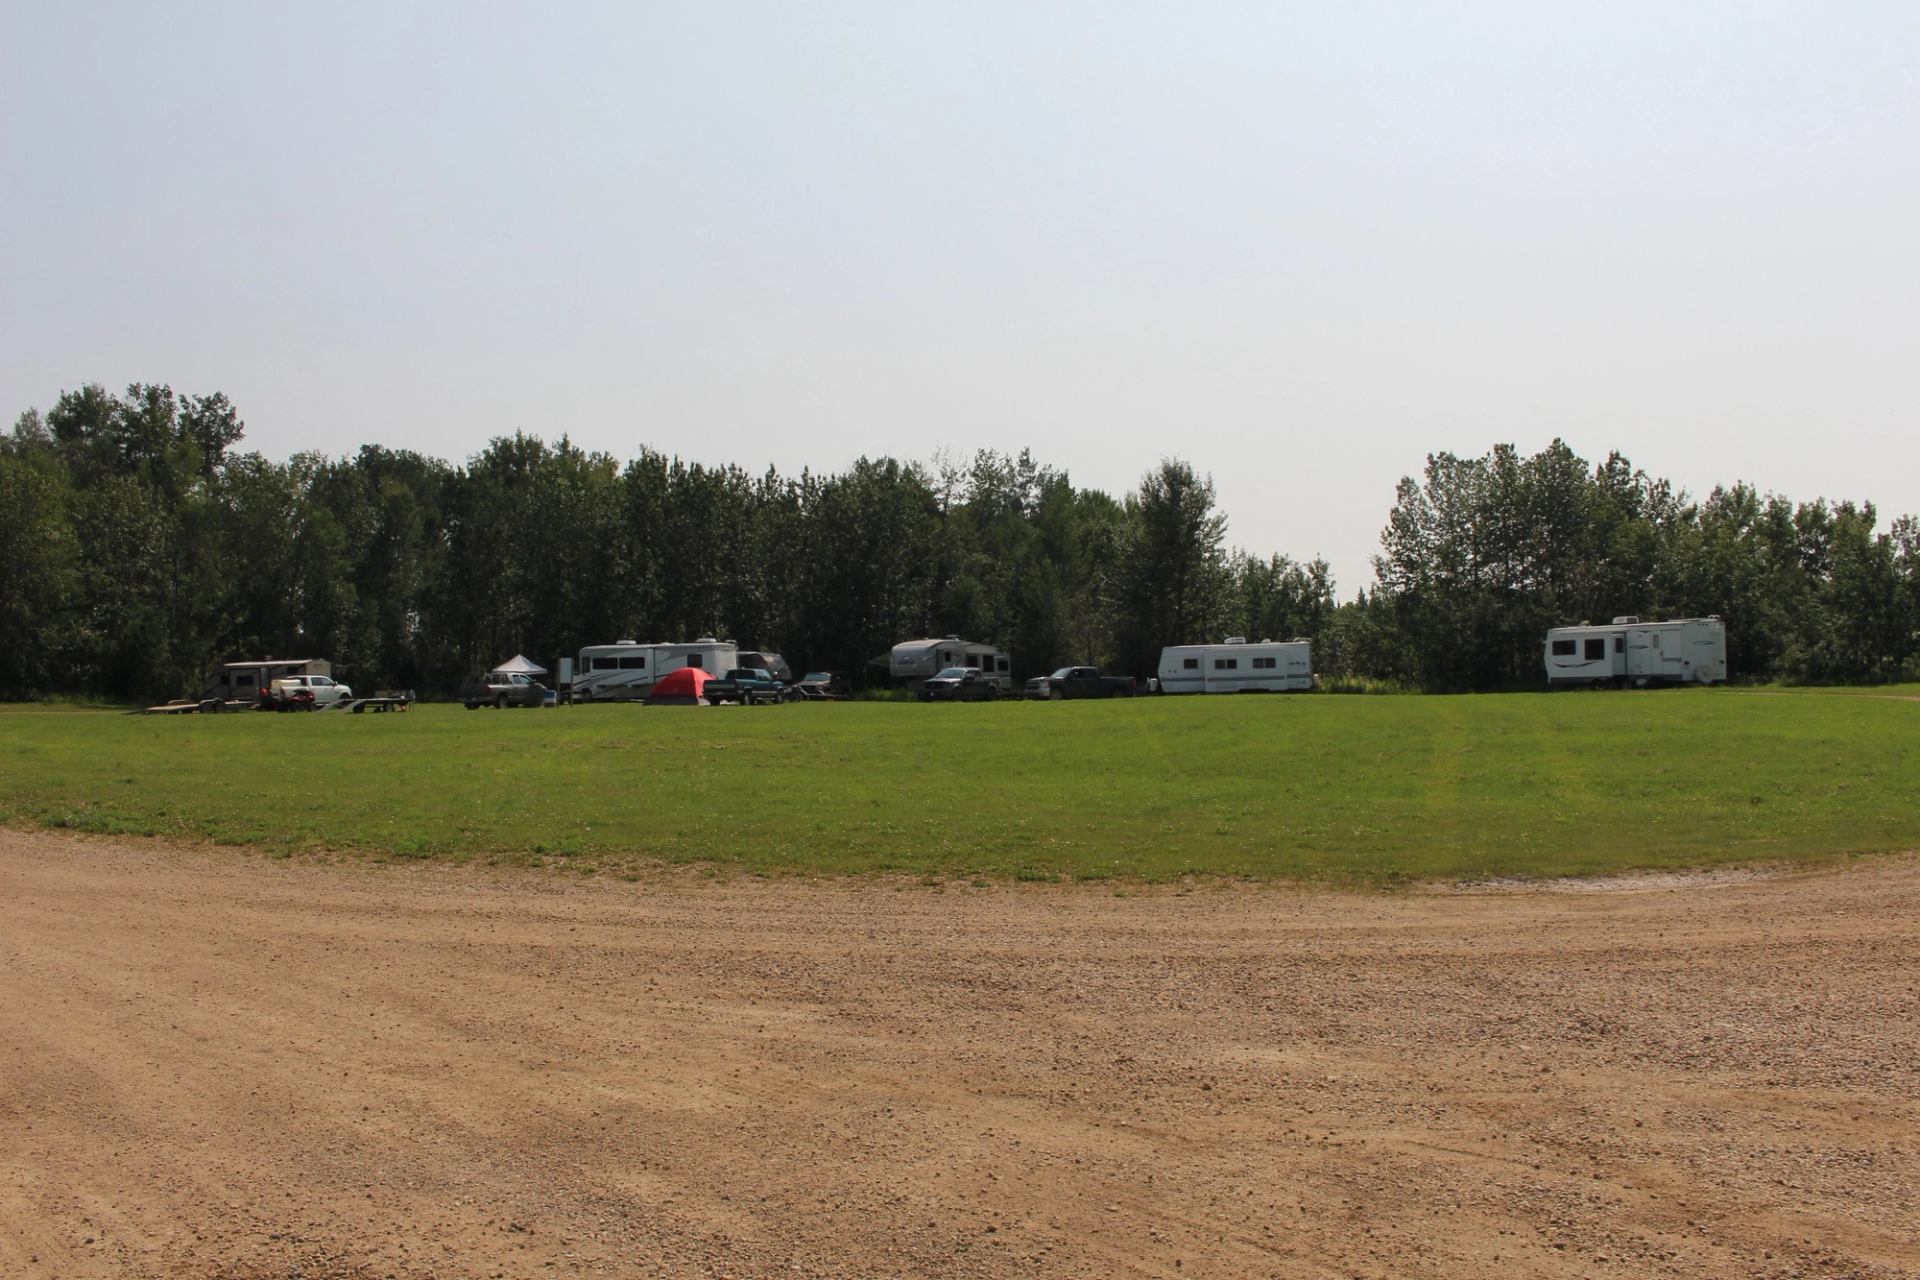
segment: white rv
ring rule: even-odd
[[[1168,694],[1308,691],[1314,687],[1310,642],[1305,640],[1247,642],[1244,637],[1228,637],[1224,643],[1164,647],[1159,660],[1158,675],[1161,691]]]
[[[895,679],[905,681],[909,688],[917,689],[921,682],[950,667],[976,667],[983,677],[998,685],[1003,693],[1012,691],[1011,659],[1008,654],[990,645],[966,641],[957,636],[902,641],[891,648],[887,662],[889,673]]]
[[[1621,616],[1604,626],[1587,624],[1550,629],[1543,650],[1549,687],[1607,684],[1645,686],[1655,684],[1712,684],[1724,681],[1728,674],[1724,623],[1717,616],[1646,623],[1636,616]]]
[[[583,647],[577,656],[572,685],[572,700],[578,703],[645,699],[656,681],[672,671],[685,667],[702,668],[720,677],[737,665],[737,645],[709,637],[682,644],[627,641]]]

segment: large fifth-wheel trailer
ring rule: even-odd
[[[916,692],[923,681],[950,667],[977,668],[982,678],[998,686],[1003,693],[1012,691],[1011,657],[1004,651],[983,643],[966,641],[955,634],[943,637],[908,640],[894,645],[885,657],[872,660],[874,665],[886,665],[890,676]]]
[[[1637,616],[1620,616],[1607,625],[1586,624],[1550,629],[1544,645],[1545,669],[1550,688],[1610,684],[1618,687],[1669,684],[1713,684],[1725,681],[1728,674],[1725,628],[1720,617],[1644,622]]]

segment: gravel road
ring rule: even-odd
[[[1920,858],[1907,856],[1810,874],[1619,880],[1577,891],[1503,886],[1382,897],[1245,886],[1175,890],[760,881],[665,872],[638,882],[428,866],[277,862],[234,853],[0,832],[0,1276],[260,1278],[647,1276],[1891,1277],[1920,1275]]]

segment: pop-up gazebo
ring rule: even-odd
[[[704,695],[705,685],[716,677],[702,668],[683,667],[670,672],[655,683],[645,701],[647,705],[709,705]]]
[[[547,669],[520,654],[516,655],[492,669],[492,674],[520,674],[534,676],[547,674]]]

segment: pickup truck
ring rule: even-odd
[[[1060,668],[1047,677],[1048,697],[1053,700],[1087,698],[1132,697],[1137,691],[1136,682],[1130,677],[1102,676],[1096,667],[1080,666]]]
[[[851,697],[850,687],[845,674],[825,671],[807,672],[788,689],[789,697],[815,701],[846,701]]]
[[[511,707],[538,707],[544,705],[547,694],[546,687],[526,674],[487,673],[470,679],[461,686],[460,699],[468,710],[474,710],[484,704],[503,709]]]
[[[353,695],[350,686],[336,683],[328,676],[304,675],[272,679],[263,703],[281,709],[319,709],[337,706],[351,700]]]
[[[708,681],[700,691],[709,703],[735,702],[750,705],[759,702],[784,703],[787,699],[787,686],[765,668],[733,668],[722,678]]]

